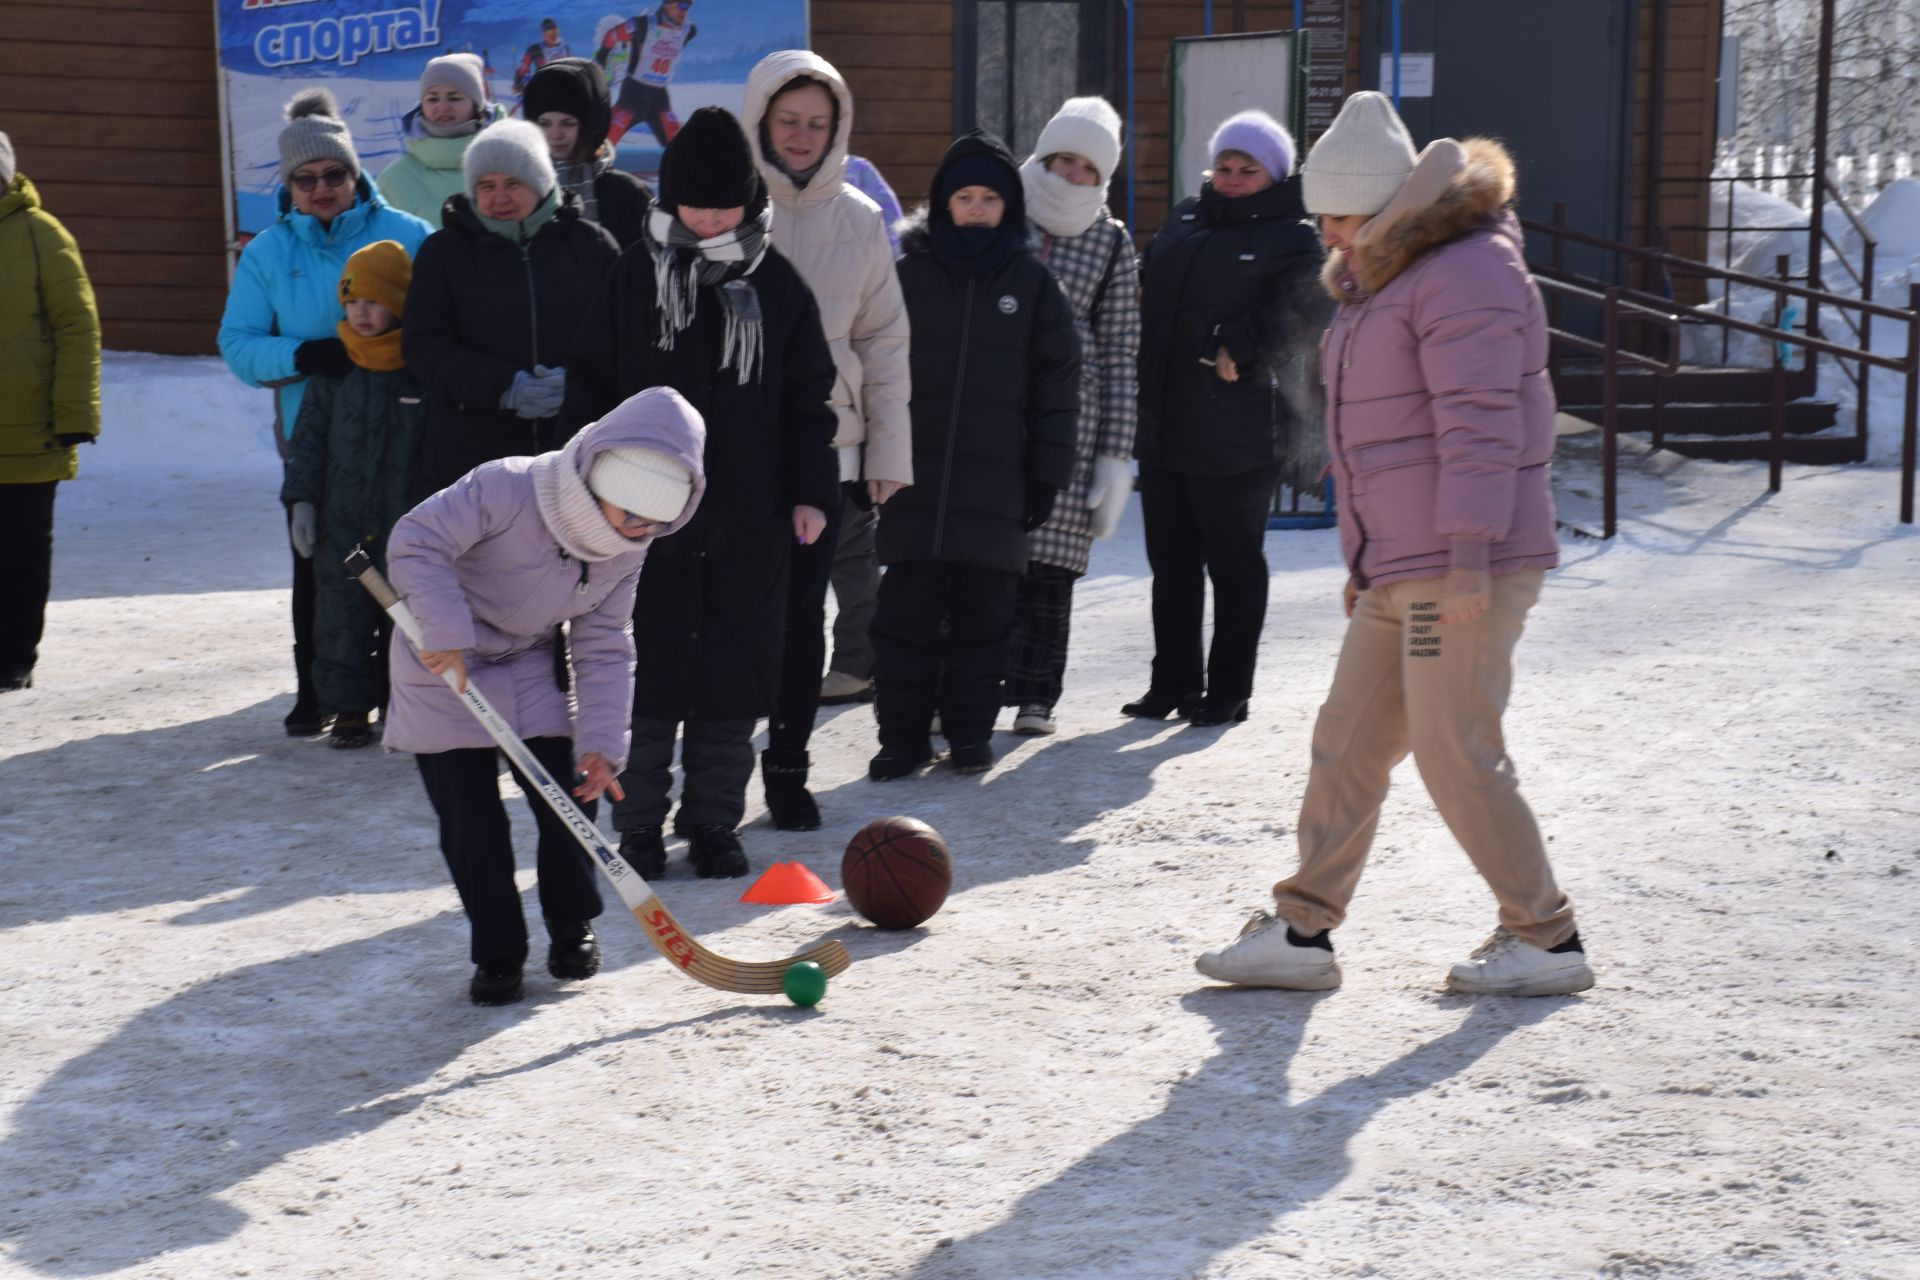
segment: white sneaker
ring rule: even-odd
[[[1039,736],[1050,735],[1056,732],[1057,726],[1051,708],[1043,704],[1031,703],[1020,706],[1012,724],[1012,733],[1024,736]]]
[[[1464,961],[1452,966],[1447,981],[1448,988],[1457,993],[1521,996],[1567,995],[1594,987],[1594,977],[1575,934],[1571,940],[1576,950],[1550,951],[1524,941],[1504,928],[1497,928],[1491,936]]]
[[[1238,985],[1314,991],[1338,988],[1342,974],[1330,947],[1296,945],[1290,940],[1287,922],[1267,911],[1257,912],[1243,928],[1237,941],[1224,949],[1203,954],[1194,964],[1200,973],[1215,980]]]

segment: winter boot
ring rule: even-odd
[[[900,779],[914,773],[932,761],[934,753],[929,743],[924,741],[909,747],[895,747],[885,746],[870,760],[868,776],[871,781],[886,781]]]
[[[750,871],[749,862],[735,829],[725,824],[695,824],[691,830],[689,858],[699,878],[734,878],[744,876]]]
[[[811,831],[821,828],[821,816],[817,805],[806,785],[811,761],[805,751],[778,751],[769,749],[761,754],[761,768],[765,797],[773,825],[782,831]]]
[[[1217,700],[1208,696],[1185,710],[1190,725],[1198,727],[1211,727],[1247,721],[1249,711],[1248,700]]]
[[[569,922],[565,923],[548,920],[546,924],[549,936],[548,971],[553,977],[564,980],[589,979],[600,971],[602,964],[601,950],[594,930],[590,921]]]
[[[366,747],[372,743],[374,736],[369,720],[369,712],[336,715],[329,731],[328,746],[338,749],[349,749]]]
[[[1525,996],[1566,995],[1586,990],[1594,986],[1594,975],[1588,965],[1578,933],[1549,950],[1528,943],[1503,928],[1496,928],[1492,935],[1464,961],[1453,966],[1447,978],[1447,987],[1456,993]]]
[[[470,999],[476,1006],[501,1006],[519,1002],[523,995],[522,967],[519,963],[499,965],[481,965],[476,967],[469,989]]]
[[[25,690],[32,687],[32,668],[21,668],[19,669],[10,669],[0,673],[0,692]]]
[[[979,774],[989,771],[995,762],[995,753],[989,741],[981,740],[971,742],[951,743],[949,753],[949,761],[955,772],[965,775]]]
[[[629,829],[621,833],[620,856],[643,879],[654,882],[665,875],[667,857],[662,829],[656,825]]]
[[[1244,926],[1236,942],[1221,950],[1204,953],[1195,963],[1198,971],[1209,978],[1236,985],[1313,991],[1339,987],[1342,977],[1326,930],[1311,936],[1300,935],[1286,920],[1260,910]]]
[[[1122,714],[1138,718],[1164,720],[1170,715],[1186,716],[1193,706],[1201,702],[1204,695],[1200,690],[1178,695],[1150,687],[1147,693],[1138,699],[1123,705]]]

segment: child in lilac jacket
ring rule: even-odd
[[[518,999],[528,940],[515,883],[507,816],[497,794],[498,759],[491,739],[440,677],[449,669],[474,682],[555,777],[582,777],[576,792],[588,816],[625,764],[636,658],[631,621],[636,585],[651,539],[674,532],[691,519],[704,491],[704,422],[675,391],[658,387],[635,394],[556,452],[484,463],[401,518],[388,541],[389,576],[420,622],[422,648],[395,641],[390,656],[392,695],[384,746],[413,753],[439,819],[441,846],[472,927],[473,1000],[496,1005]],[[599,968],[599,951],[589,921],[602,910],[595,874],[582,849],[522,777],[539,829],[539,894],[550,940],[549,969],[556,977],[588,977]]]

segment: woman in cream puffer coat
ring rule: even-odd
[[[771,234],[774,245],[793,263],[815,296],[837,374],[832,399],[844,499],[822,538],[793,552],[781,686],[761,770],[775,826],[793,830],[815,829],[821,820],[807,788],[808,745],[818,704],[825,653],[825,596],[843,526],[871,523],[870,510],[913,481],[908,362],[909,327],[884,218],[876,204],[844,181],[854,106],[845,81],[831,64],[807,50],[770,53],[751,70],[741,113],[775,208]]]

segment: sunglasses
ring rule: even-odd
[[[335,166],[318,175],[308,174],[297,174],[292,176],[291,185],[302,193],[311,193],[318,185],[323,184],[329,188],[336,188],[348,183],[352,176],[349,171]]]

